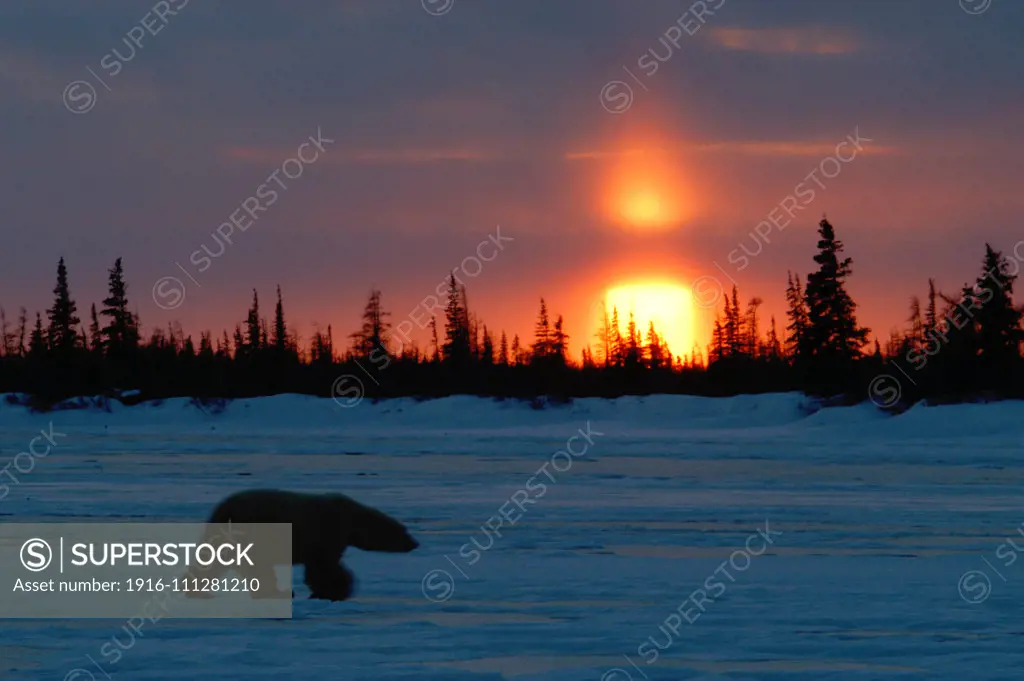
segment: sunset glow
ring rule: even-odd
[[[656,330],[669,346],[673,355],[688,356],[696,339],[694,307],[691,293],[688,288],[673,283],[657,282],[640,282],[617,285],[606,290],[604,302],[610,320],[613,309],[618,311],[620,331],[624,336],[627,332],[630,312],[634,315],[635,323],[645,345],[649,324],[653,321]],[[599,314],[594,323],[595,334],[601,327],[602,320]]]
[[[634,195],[626,198],[622,209],[622,217],[627,220],[630,224],[642,226],[656,226],[667,221],[669,216],[662,200],[654,193],[650,191],[639,191]]]
[[[673,229],[684,223],[692,214],[692,205],[688,199],[689,192],[678,164],[678,158],[661,150],[656,146],[649,146],[638,150],[625,151],[610,166],[602,192],[604,196],[605,212],[612,222],[623,228],[644,231]]]

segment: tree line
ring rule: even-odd
[[[1012,302],[1017,263],[986,244],[981,276],[952,296],[939,292],[931,279],[925,307],[913,296],[905,327],[891,332],[884,348],[877,340],[867,349],[870,331],[857,323],[856,305],[845,288],[853,266],[831,224],[822,218],[813,269],[805,276],[787,274],[785,322],[781,329],[773,316],[765,325],[759,315],[762,299],[755,296],[742,307],[736,286],[724,296],[707,348],[692,347],[685,358],[667,343],[653,323],[641,330],[630,311],[606,310],[598,332],[582,350],[578,361],[570,357],[563,315],[551,313],[542,298],[531,340],[492,330],[469,304],[466,287],[450,275],[444,315],[430,317],[427,346],[402,341],[393,331],[379,290],[371,290],[358,329],[336,342],[332,327],[318,328],[304,345],[287,320],[280,286],[269,323],[255,290],[246,318],[215,338],[206,330],[197,341],[176,323],[143,334],[138,313],[131,310],[121,257],[108,270],[108,294],[99,307],[92,305],[84,322],[71,293],[64,259],[59,260],[52,307],[31,319],[24,307],[13,325],[0,306],[0,392],[24,394],[40,409],[70,397],[92,395],[123,396],[129,389],[137,400],[187,396],[205,400],[291,393],[332,396],[342,375],[363,397],[436,397],[455,394],[562,400],[574,397],[666,393],[720,396],[749,392],[803,391],[813,395],[846,397],[848,402],[868,397],[873,381],[883,375],[906,377],[903,402],[920,399],[961,400],[982,396],[1022,397],[1022,310]]]

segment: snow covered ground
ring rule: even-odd
[[[390,679],[615,681],[649,679],[1015,679],[1024,665],[1020,614],[1024,583],[1021,488],[1024,481],[1024,403],[917,408],[895,418],[866,406],[811,412],[797,394],[718,399],[662,397],[586,400],[547,409],[464,397],[422,402],[407,400],[343,408],[330,399],[285,396],[233,402],[222,415],[203,413],[183,400],[103,411],[65,411],[35,416],[18,407],[0,404],[0,469],[52,423],[54,446],[45,458],[22,458],[0,506],[2,522],[203,521],[215,502],[234,490],[256,487],[345,492],[404,520],[423,545],[411,554],[348,553],[345,560],[358,578],[356,598],[337,604],[306,600],[299,570],[293,620],[169,620],[144,624],[139,636],[116,620],[0,620],[0,678],[58,680]]]

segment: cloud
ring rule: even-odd
[[[786,157],[821,157],[835,154],[836,146],[841,139],[829,141],[734,141],[700,144],[689,148],[693,151],[722,154]],[[896,147],[878,145],[873,141],[867,144],[857,153],[867,155],[891,155],[901,153],[900,149]]]
[[[722,141],[620,149],[589,149],[568,151],[561,154],[525,143],[516,151],[492,148],[442,148],[366,149],[329,150],[324,159],[327,163],[347,165],[387,165],[400,166],[423,165],[449,162],[468,163],[488,163],[524,160],[544,161],[559,157],[566,161],[596,161],[634,157],[669,156],[691,155],[695,153],[740,156],[787,157],[822,157],[834,154],[836,145],[841,139],[829,141],[780,140],[776,141]],[[277,163],[295,154],[294,150],[251,147],[230,147],[223,152],[228,158],[244,162]],[[872,155],[889,155],[902,152],[897,148],[871,143],[860,153]]]
[[[380,149],[358,150],[336,150],[329,149],[323,159],[329,163],[381,165],[414,165],[444,162],[480,162],[502,159],[500,154],[481,150],[463,149],[402,149],[388,150]],[[276,163],[296,154],[294,149],[264,149],[248,147],[234,147],[226,150],[226,155],[234,160]]]
[[[832,55],[847,54],[858,51],[861,45],[848,33],[825,27],[810,26],[808,27],[785,27],[756,29],[732,27],[719,27],[711,30],[711,39],[720,47],[731,50],[766,53]]]
[[[668,154],[672,153],[672,150],[660,147],[658,148],[638,148],[619,150],[598,150],[578,151],[568,152],[564,154],[564,159],[571,161],[583,161],[608,159]]]
[[[822,157],[834,154],[837,143],[845,138],[828,141],[785,140],[769,141],[729,141],[694,143],[666,147],[634,148],[618,150],[594,150],[574,151],[566,153],[563,158],[569,161],[589,161],[630,157],[665,155],[673,156],[686,154],[703,153],[722,155],[734,155],[780,157]],[[860,154],[875,155],[891,155],[904,153],[897,147],[879,145],[872,142],[864,146]]]

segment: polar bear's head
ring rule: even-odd
[[[353,505],[338,510],[347,516],[347,523],[349,530],[347,545],[367,551],[402,553],[410,552],[419,547],[419,542],[414,539],[403,524],[390,516],[376,509],[352,502]]]

